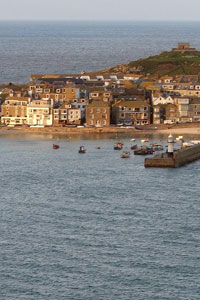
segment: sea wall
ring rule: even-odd
[[[175,167],[177,167],[182,166],[186,164],[194,161],[198,159],[200,159],[200,145],[193,145],[195,146],[185,148],[178,151],[174,152],[173,156],[175,163]]]
[[[194,161],[198,159],[200,159],[200,145],[195,145],[193,146],[178,150],[174,152],[172,157],[168,157],[167,153],[164,153],[151,158],[146,158],[144,164],[145,168],[151,167],[168,168],[172,168],[179,167]]]
[[[174,157],[167,157],[167,155],[163,155],[161,154],[151,158],[145,158],[144,166],[147,168],[149,167],[162,168],[175,168],[175,162],[173,158]]]

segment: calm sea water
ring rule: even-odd
[[[178,41],[189,41],[195,47],[200,48],[200,22],[187,23],[175,22],[168,23],[166,22],[117,22],[113,23],[109,22],[4,22],[0,22],[0,82],[27,82],[31,73],[78,73],[84,70],[89,71],[93,71],[121,63],[159,53],[164,50],[169,50],[176,45]]]
[[[199,276],[200,272],[200,208],[199,204],[200,160],[184,167],[176,169],[144,169],[144,158],[132,155],[130,159],[120,159],[120,151],[113,151],[113,145],[117,138],[122,140],[127,148],[131,146],[130,137],[102,136],[79,136],[70,138],[47,135],[0,135],[1,170],[0,197],[0,299],[36,299],[40,300],[71,299],[90,299],[185,300],[199,300],[200,294]],[[78,154],[78,147],[83,144],[88,152],[82,155]],[[61,147],[58,151],[52,149],[52,143],[59,143]],[[160,142],[161,137],[155,137],[152,142]],[[95,149],[100,146],[100,150]]]

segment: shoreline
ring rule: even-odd
[[[141,130],[130,128],[118,128],[114,127],[96,128],[76,128],[56,127],[34,128],[28,128],[20,127],[16,128],[0,127],[0,135],[15,134],[44,134],[73,135],[77,135],[108,134],[120,134],[143,135],[170,135],[168,134],[177,135],[200,135],[200,123],[199,126],[186,126],[166,128],[150,129],[152,128]]]

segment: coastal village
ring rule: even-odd
[[[53,75],[49,74],[37,75],[31,75],[30,80],[27,84],[20,85],[10,83],[0,88],[0,119],[1,127],[41,127],[95,127],[99,128],[106,127],[133,127],[137,129],[164,126],[171,126],[176,124],[195,123],[200,122],[200,75],[187,75],[183,74],[158,76],[154,78],[147,75],[143,75],[137,70],[131,73],[126,73],[122,68],[121,72],[102,72],[91,74],[84,72],[80,74],[71,74]],[[190,48],[189,43],[179,43],[177,48],[173,48],[172,52],[178,52],[185,53],[191,56],[198,51],[194,48]]]

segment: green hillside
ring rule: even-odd
[[[140,59],[136,61],[129,62],[128,64],[113,67],[106,71],[113,72],[135,73],[150,77],[159,77],[165,75],[198,75],[200,72],[200,52],[197,51],[193,52],[176,52],[170,51],[172,52],[163,52],[160,54],[155,56],[151,56],[145,59]]]

